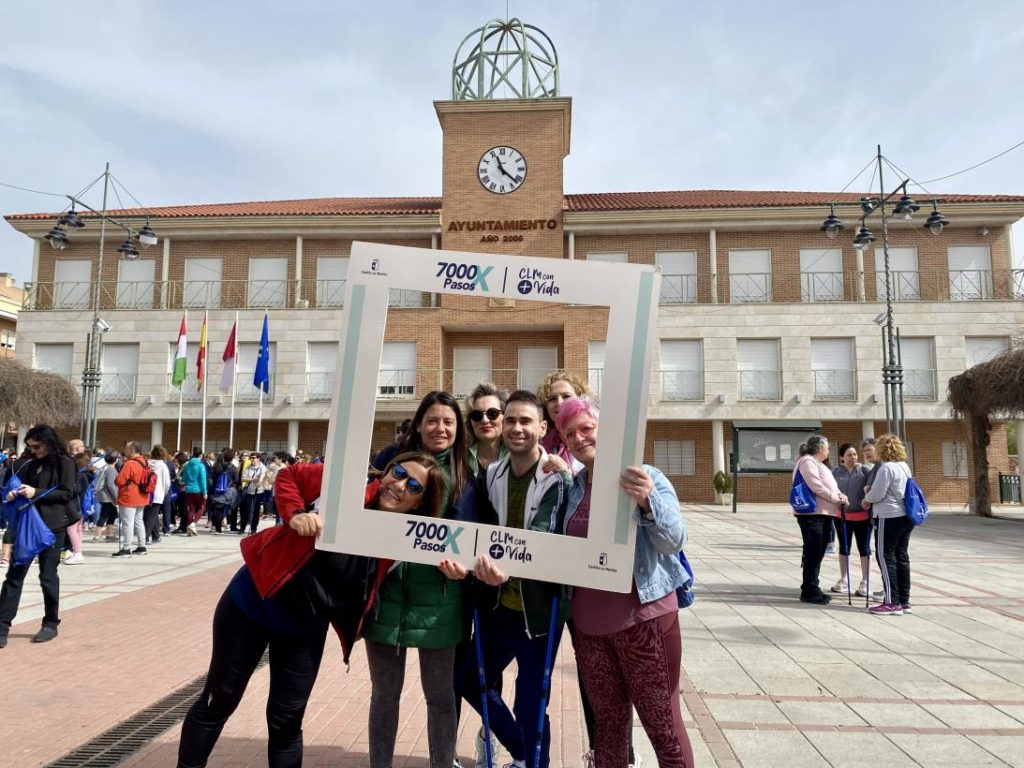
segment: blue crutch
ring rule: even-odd
[[[558,614],[559,598],[555,595],[552,599],[552,603],[543,679],[542,684],[535,749],[534,768],[539,768],[541,764],[541,759],[545,730],[545,719],[546,709],[550,695],[552,670],[554,658],[554,640]]]
[[[843,546],[847,553],[846,557],[847,567],[846,579],[847,583],[848,599],[848,605],[852,607],[851,569],[850,558],[851,548],[848,534],[846,513],[847,509],[846,505],[841,505],[840,508],[842,524]]]
[[[480,633],[480,625],[478,609],[474,607],[473,612],[474,642],[481,693],[481,711],[487,764],[487,768],[493,768],[493,761],[487,697],[488,693]]]

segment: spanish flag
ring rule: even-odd
[[[197,381],[200,386],[203,381],[205,373],[205,364],[208,344],[207,331],[208,310],[204,316],[201,332],[200,343],[197,359]]]

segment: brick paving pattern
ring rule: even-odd
[[[686,507],[692,537],[686,551],[698,572],[698,601],[681,615],[684,655],[682,698],[698,766],[1024,765],[1024,524],[1018,519],[978,519],[956,514],[935,514],[911,539],[914,614],[879,618],[838,598],[827,609],[798,603],[799,532],[784,507],[743,505],[736,516],[716,507]],[[110,545],[86,544],[86,564],[61,568],[64,621],[59,639],[40,647],[30,643],[41,612],[37,582],[29,580],[9,646],[0,653],[3,766],[42,766],[204,673],[208,662],[212,608],[239,562],[236,537],[203,535],[196,539],[166,539],[147,556],[112,562]],[[306,717],[306,766],[365,766],[369,683],[364,656],[358,646],[349,672],[340,664],[340,650],[332,637]],[[258,670],[240,707],[228,725],[209,764],[220,768],[265,765],[267,669]],[[572,649],[563,643],[554,675],[551,714],[556,727],[551,766],[580,768],[584,739]],[[414,655],[410,655],[395,766],[427,767],[424,707]],[[179,727],[172,728],[121,764],[141,768],[174,766]],[[460,733],[459,754],[469,758],[479,719],[467,709]],[[647,766],[657,765],[638,726],[635,740]],[[826,557],[822,583],[832,584],[838,575],[834,557]]]

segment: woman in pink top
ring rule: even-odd
[[[819,571],[828,543],[829,533],[833,525],[833,518],[839,515],[838,506],[848,504],[848,497],[841,492],[831,471],[824,463],[829,457],[829,442],[823,435],[813,435],[800,448],[800,456],[794,469],[793,478],[798,471],[807,485],[814,494],[816,503],[814,512],[795,515],[800,526],[803,543],[803,571],[800,598],[802,602],[824,605],[829,603],[831,597],[821,590],[819,584]]]

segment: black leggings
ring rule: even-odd
[[[271,768],[296,768],[303,763],[302,722],[306,706],[318,673],[328,628],[327,624],[314,634],[299,636],[278,634],[252,619],[240,609],[226,589],[214,613],[212,657],[204,690],[189,711],[183,724],[178,754],[178,768],[203,768],[225,724],[240,702],[249,681],[264,652],[270,646],[270,688],[266,710],[269,736],[267,765]]]
[[[858,553],[861,557],[868,557],[872,553],[870,544],[872,531],[872,524],[870,518],[860,521],[846,520],[845,525],[846,530],[844,538],[844,524],[841,518],[833,518],[834,529],[839,542],[839,555],[850,556],[852,542],[856,541]]]

